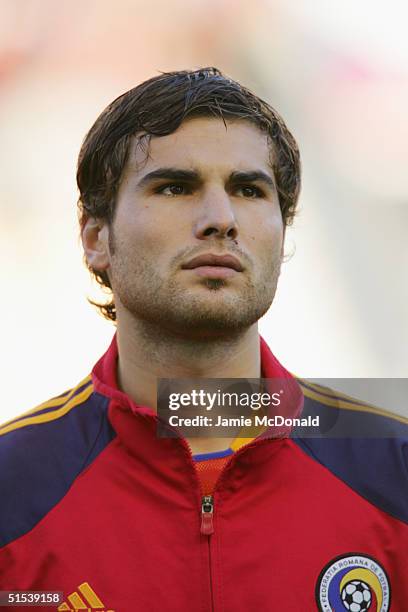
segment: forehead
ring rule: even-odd
[[[273,162],[271,151],[267,135],[254,125],[244,120],[229,120],[224,123],[220,118],[199,118],[188,119],[173,133],[165,136],[157,137],[151,137],[147,157],[145,147],[138,146],[139,140],[136,136],[132,144],[127,170],[140,174],[161,167],[175,167],[196,169],[204,173],[215,171],[219,173],[229,173],[232,169],[237,170],[261,169],[270,173]]]

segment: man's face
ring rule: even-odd
[[[281,264],[284,231],[266,135],[250,123],[241,120],[227,121],[227,129],[220,118],[196,118],[184,122],[178,130],[169,136],[151,138],[148,158],[135,142],[119,188],[114,219],[110,227],[106,227],[109,264],[108,270],[120,323],[121,310],[125,309],[135,318],[147,321],[180,336],[202,338],[226,335],[247,329],[267,311],[274,297]],[[197,256],[234,256],[238,262],[203,260],[193,261]]]

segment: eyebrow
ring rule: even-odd
[[[194,170],[186,170],[169,167],[167,168],[160,168],[144,175],[138,183],[137,187],[143,187],[154,181],[159,179],[200,183],[204,182],[198,172]],[[239,184],[245,183],[262,182],[272,189],[275,189],[275,183],[271,176],[265,172],[260,170],[254,171],[238,171],[232,172],[228,178],[227,183],[229,187]]]
[[[273,189],[275,188],[275,183],[271,176],[265,172],[260,170],[255,171],[238,171],[231,173],[231,174],[228,180],[228,185],[233,185],[245,183],[260,182],[264,183],[269,187]]]
[[[158,169],[146,174],[142,178],[138,183],[138,187],[142,187],[156,180],[161,179],[180,181],[201,182],[200,178],[199,173],[193,170],[185,170],[174,168],[160,168]]]

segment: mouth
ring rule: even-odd
[[[194,258],[185,264],[182,265],[182,269],[187,270],[192,270],[196,275],[207,278],[218,279],[224,279],[229,278],[243,271],[243,267],[240,262],[235,256],[231,255],[202,254]]]

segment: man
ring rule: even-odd
[[[86,263],[101,284],[112,291],[112,300],[98,307],[118,328],[110,347],[89,376],[75,388],[0,427],[1,504],[0,590],[63,591],[56,610],[169,611],[380,610],[405,610],[408,596],[405,574],[408,559],[407,424],[351,399],[295,379],[279,363],[258,333],[257,322],[273,302],[281,266],[285,231],[295,214],[300,184],[300,165],[297,145],[281,118],[267,103],[213,68],[164,74],[148,81],[119,97],[102,113],[86,137],[79,157],[78,174],[80,223]],[[247,436],[158,437],[157,382],[161,379],[279,379],[287,392],[284,403],[286,417],[319,416],[325,433],[342,419],[370,427],[371,438],[308,436],[290,428],[277,434],[271,426]]]

